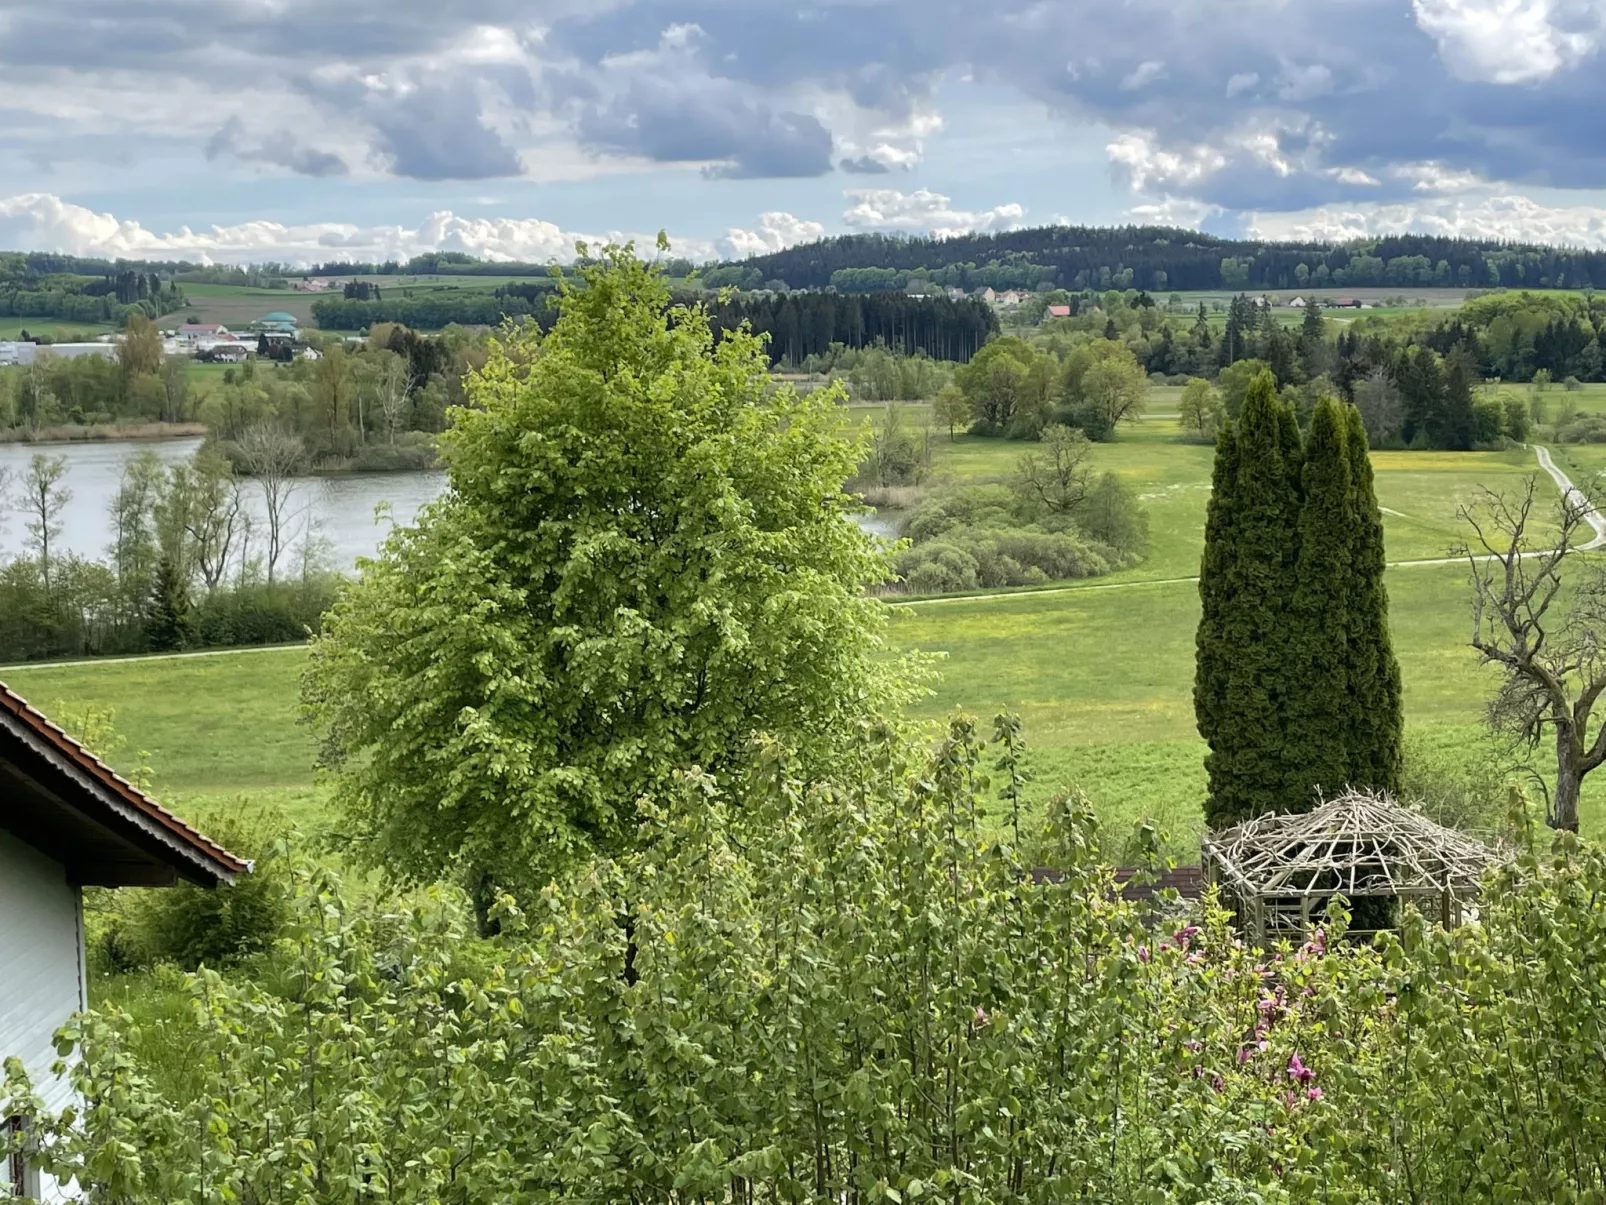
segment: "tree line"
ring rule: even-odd
[[[1031,287],[1040,282],[1070,289],[1124,287],[1164,290],[1294,289],[1308,287],[1437,287],[1586,288],[1606,280],[1606,252],[1520,243],[1406,234],[1336,244],[1225,239],[1175,227],[1054,227],[958,235],[942,239],[876,234],[839,236],[740,261],[735,265],[797,288],[824,289],[840,271],[899,271],[972,288],[995,282],[986,274],[1012,268],[1023,272],[1009,282],[1015,287]],[[1032,282],[1026,268],[1045,273]],[[958,278],[940,275],[957,268]]]
[[[51,318],[72,322],[122,325],[135,313],[152,319],[180,309],[187,303],[180,285],[153,274],[137,273],[131,270],[100,277],[58,275],[15,278],[0,277],[0,317]]]
[[[993,308],[976,300],[953,301],[945,297],[911,297],[901,293],[877,293],[853,296],[814,293],[684,297],[680,300],[705,304],[715,330],[723,332],[748,324],[756,334],[767,336],[771,363],[797,369],[808,358],[829,355],[834,344],[854,350],[878,345],[907,356],[922,355],[936,360],[968,362],[1000,328]]]
[[[316,540],[300,526],[295,505],[299,444],[282,432],[265,426],[244,435],[245,461],[255,476],[241,476],[215,448],[204,448],[188,461],[168,465],[149,450],[127,461],[106,515],[111,536],[102,558],[62,550],[63,514],[73,495],[63,482],[66,459],[38,453],[21,475],[0,474],[0,525],[13,518],[23,523],[23,554],[0,563],[0,655],[10,660],[123,654],[222,645],[275,643],[299,640],[318,624],[333,595],[334,577],[319,561]]]

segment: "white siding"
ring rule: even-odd
[[[50,1074],[56,1057],[52,1042],[54,1031],[85,1005],[80,894],[67,881],[63,867],[0,829],[0,1059],[19,1055],[33,1080],[35,1091],[53,1108],[62,1108],[69,1096],[67,1085]]]

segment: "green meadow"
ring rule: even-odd
[[[1094,461],[1128,480],[1149,510],[1153,551],[1143,565],[1102,579],[1030,591],[892,604],[894,643],[939,655],[932,693],[915,711],[933,723],[959,708],[989,720],[1000,709],[1017,711],[1026,719],[1038,799],[1071,786],[1085,790],[1117,838],[1143,816],[1159,821],[1180,857],[1197,839],[1205,779],[1191,702],[1198,569],[1212,449],[1185,441],[1174,419],[1155,417],[1124,431],[1119,441],[1095,448]],[[309,830],[337,823],[337,815],[315,777],[313,736],[299,721],[296,691],[305,650],[294,648],[176,658],[38,666],[0,671],[12,688],[70,722],[87,707],[112,708],[126,745],[112,757],[126,769],[147,756],[157,791],[183,813],[204,814],[219,808],[275,808]],[[1464,537],[1458,512],[1484,489],[1516,489],[1537,469],[1530,450],[1502,453],[1378,452],[1373,457],[1391,561],[1388,582],[1396,650],[1402,665],[1410,740],[1416,744],[1483,758],[1501,753],[1480,723],[1485,703],[1497,684],[1470,649],[1467,568],[1442,561]],[[1009,480],[1027,444],[938,434],[933,466],[937,485]],[[1606,449],[1566,448],[1560,462],[1577,476],[1606,467]],[[1606,833],[1605,785],[1585,793],[1585,831]],[[1554,496],[1549,479],[1541,477],[1541,497]],[[878,407],[853,407],[856,416],[869,417]],[[1150,414],[1166,412],[1164,390]]]

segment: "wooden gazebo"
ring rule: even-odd
[[[1343,896],[1353,909],[1360,901],[1394,899],[1416,902],[1423,912],[1449,927],[1460,923],[1465,907],[1476,898],[1482,876],[1498,855],[1464,834],[1439,826],[1385,796],[1349,791],[1305,814],[1267,815],[1205,837],[1202,849],[1205,878],[1216,885],[1223,903],[1235,911],[1246,938],[1263,946],[1285,939],[1303,942],[1335,896]]]

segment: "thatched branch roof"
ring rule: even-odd
[[[1447,895],[1461,900],[1476,896],[1482,874],[1498,857],[1490,848],[1403,807],[1387,796],[1350,791],[1305,814],[1264,816],[1205,838],[1203,848],[1207,866],[1214,862],[1224,886],[1243,896],[1264,897],[1343,894],[1349,897]]]

